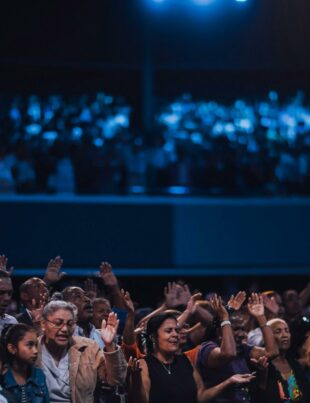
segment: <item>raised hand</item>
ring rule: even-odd
[[[10,276],[12,275],[14,268],[12,267],[11,266],[9,270],[7,266],[8,260],[8,258],[3,254],[4,255],[0,255],[0,270],[6,271]]]
[[[93,279],[89,279],[89,278],[84,281],[84,289],[86,294],[91,300],[92,302],[97,296],[97,284],[95,283]]]
[[[138,359],[131,356],[130,355],[128,362],[128,374],[138,374],[143,370],[140,368],[140,364]]]
[[[47,285],[50,285],[59,282],[66,274],[67,273],[61,272],[61,268],[63,264],[63,259],[59,256],[58,256],[53,259],[51,259],[48,263],[45,274],[43,279]]]
[[[250,373],[252,374],[236,374],[230,377],[228,380],[230,384],[239,384],[248,383],[255,379],[255,373]]]
[[[99,269],[100,269],[99,275],[101,278],[105,286],[109,287],[113,287],[118,286],[118,281],[114,273],[113,273],[111,264],[107,262],[101,262]]]
[[[114,343],[117,332],[119,321],[117,318],[117,314],[113,312],[112,311],[109,315],[107,320],[102,320],[102,325],[100,331],[101,337],[104,342],[106,350],[111,351],[115,349],[114,347]]]
[[[230,319],[227,311],[223,303],[222,299],[215,294],[214,296],[210,298],[210,305],[215,314],[217,314],[219,318],[221,321]]]
[[[268,358],[265,356],[261,356],[256,359],[257,358],[251,358],[250,361],[253,365],[253,366],[257,368],[257,370],[261,371],[265,371],[267,370],[269,365]]]
[[[257,318],[257,317],[261,317],[264,316],[264,310],[263,297],[260,295],[256,293],[252,293],[248,300],[248,310],[251,315]]]
[[[178,300],[178,305],[187,305],[191,297],[191,293],[187,284],[182,285],[177,285],[177,290],[178,290],[177,294]]]
[[[173,308],[177,306],[178,304],[178,297],[177,295],[178,291],[177,284],[174,282],[168,282],[168,285],[164,288],[165,302],[165,306],[168,308]]]
[[[227,304],[228,308],[235,309],[233,310],[237,311],[240,309],[246,298],[246,294],[244,291],[240,291],[235,295],[237,296],[232,295]]]
[[[35,324],[35,322],[40,322],[42,319],[43,310],[48,301],[48,293],[44,292],[42,292],[39,297],[39,301],[37,303],[35,299],[32,299],[31,302],[31,306],[28,308],[30,312],[32,320]]]
[[[266,308],[271,312],[276,315],[278,315],[280,309],[279,305],[276,300],[274,296],[273,296],[269,298],[269,296],[265,294],[262,294],[263,301],[265,308]]]
[[[134,314],[135,310],[134,304],[130,296],[129,292],[123,289],[122,288],[121,293],[123,300],[125,308],[126,309],[128,313]]]
[[[189,300],[187,304],[187,308],[186,308],[190,314],[193,314],[195,311],[197,307],[196,302],[199,301],[202,296],[202,293],[197,293],[193,295],[192,295]]]

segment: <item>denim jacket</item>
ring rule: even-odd
[[[46,385],[45,376],[43,372],[40,368],[33,366],[32,369],[31,376],[27,380],[25,386],[26,394],[28,403],[50,403],[49,395],[48,390]],[[10,367],[4,376],[4,388],[8,391],[15,397],[17,402],[21,402],[22,398],[21,387],[17,384]]]

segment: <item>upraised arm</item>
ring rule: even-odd
[[[221,323],[222,338],[220,347],[216,347],[209,353],[208,360],[208,366],[212,368],[216,368],[221,367],[224,365],[236,356],[236,346],[234,337],[230,322],[228,313],[226,309],[223,304],[221,297],[215,296],[210,299],[210,304],[215,314],[218,316]]]
[[[8,258],[3,254],[4,255],[0,255],[0,270],[6,271],[10,276],[12,275],[14,268],[12,267],[11,266],[8,270]]]
[[[261,329],[263,336],[265,348],[255,347],[251,350],[251,358],[258,358],[263,355],[269,358],[274,358],[278,356],[279,352],[272,330],[267,324],[267,320],[265,315],[263,299],[262,295],[256,293],[252,293],[248,301],[248,308],[249,312],[257,321]]]
[[[124,305],[119,285],[117,278],[113,272],[111,264],[107,262],[101,262],[99,269],[100,269],[99,275],[103,283],[108,289],[108,290],[111,295],[112,301],[114,306],[121,309],[126,309]]]

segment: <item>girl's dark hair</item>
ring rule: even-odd
[[[154,349],[153,348],[153,340],[150,338],[152,337],[156,339],[157,335],[157,332],[161,325],[168,319],[178,320],[177,319],[178,314],[177,316],[175,313],[169,312],[165,312],[157,315],[153,317],[149,320],[147,324],[146,335],[147,335],[146,342],[147,351],[148,353],[152,353]]]
[[[23,339],[26,333],[31,332],[35,332],[35,330],[27,324],[20,323],[18,324],[12,324],[4,327],[1,336],[1,343],[5,350],[6,357],[6,361],[11,362],[13,361],[14,355],[9,352],[7,347],[9,343],[17,347],[18,343]]]

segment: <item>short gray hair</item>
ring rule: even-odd
[[[75,305],[71,303],[64,301],[58,300],[56,301],[52,301],[47,304],[44,308],[42,313],[43,319],[47,319],[48,316],[59,310],[67,310],[71,312],[74,319],[75,321],[77,318],[77,309]]]

